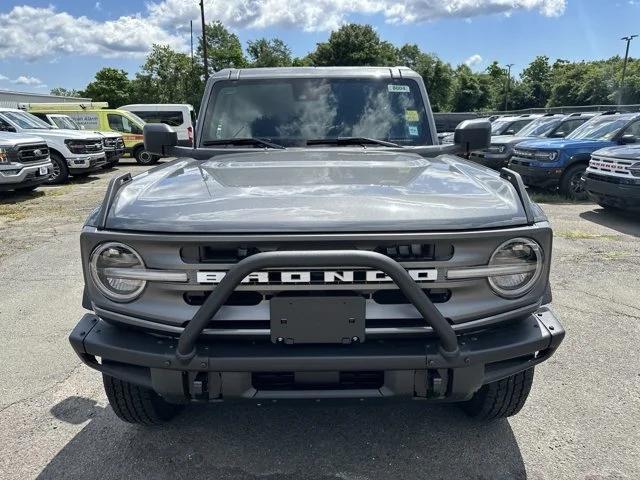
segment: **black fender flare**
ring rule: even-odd
[[[564,169],[565,170],[566,170],[576,164],[581,163],[588,165],[589,162],[591,158],[591,153],[579,153],[570,157]]]

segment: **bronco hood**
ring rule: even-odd
[[[634,160],[640,160],[640,145],[627,145],[623,146],[608,147],[595,151],[593,155],[596,156],[616,158]]]
[[[518,143],[518,148],[531,149],[552,149],[556,150],[567,149],[574,149],[582,151],[597,149],[611,145],[614,145],[614,142],[603,140],[577,139],[541,139],[539,140],[528,140],[519,144]]]
[[[266,151],[220,155],[206,161],[179,159],[143,173],[121,188],[111,205],[105,227],[111,229],[162,232],[279,232],[312,231],[325,232],[457,230],[519,225],[526,224],[525,212],[515,189],[496,173],[453,156],[426,159],[412,153],[328,148],[324,149],[289,149],[285,151]]]

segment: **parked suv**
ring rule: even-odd
[[[118,109],[110,109],[107,102],[88,102],[69,103],[24,103],[19,106],[31,113],[54,113],[66,115],[73,119],[76,123],[88,130],[121,134],[125,144],[125,153],[130,154],[139,164],[148,165],[158,162],[159,158],[150,154],[144,149],[142,131],[145,121],[131,112]]]
[[[518,175],[505,169],[502,175],[453,155],[465,148],[478,149],[488,146],[491,125],[483,120],[466,120],[456,129],[454,145],[439,146],[423,78],[408,68],[335,67],[223,70],[208,79],[194,148],[179,147],[176,131],[164,124],[145,125],[145,147],[155,154],[179,157],[134,178],[127,174],[113,178],[101,206],[90,215],[80,236],[85,285],[83,305],[89,309],[69,336],[73,348],[86,364],[102,373],[107,396],[116,415],[128,422],[151,424],[170,419],[185,403],[250,400],[354,398],[368,400],[396,397],[421,400],[459,402],[468,414],[484,419],[510,416],[522,409],[531,388],[535,366],[551,357],[565,333],[550,307],[549,272],[553,231],[540,207],[531,202]]]
[[[576,199],[586,199],[587,195],[582,178],[593,152],[605,147],[636,142],[640,137],[640,113],[605,113],[593,118],[576,129],[564,139],[529,140],[518,144],[509,164],[509,168],[521,174],[525,184],[544,188],[557,189],[563,194]]]
[[[585,189],[590,197],[603,208],[640,209],[640,144],[638,145],[609,147],[597,151],[593,153],[588,167],[584,176],[585,184]]]
[[[547,114],[533,121],[520,130],[514,135],[504,135],[492,136],[491,144],[488,148],[481,151],[471,152],[469,159],[486,166],[498,170],[507,166],[516,146],[523,141],[538,138],[563,138],[596,114],[590,113],[574,113],[569,115],[555,114]]]
[[[194,134],[194,127],[196,123],[196,115],[192,106],[188,104],[132,104],[120,107],[120,109],[132,112],[148,123],[163,123],[172,127],[178,135],[178,145],[193,146]]]
[[[94,133],[80,131],[56,129],[34,116],[21,110],[8,108],[0,108],[0,131],[5,131],[36,135],[44,139],[47,144],[54,171],[46,182],[55,184],[67,182],[69,175],[85,175],[91,172],[102,168],[106,164],[106,159],[101,138]]]
[[[510,136],[515,135],[522,129],[536,119],[541,117],[541,114],[522,114],[524,115],[512,116],[505,116],[495,119],[491,124],[491,136],[506,135]]]
[[[25,135],[14,133],[0,132],[0,191],[14,190],[20,192],[31,191],[41,184],[46,182],[52,171],[52,165],[50,159],[47,145],[43,139],[35,136]]]
[[[96,131],[92,132],[103,138],[103,146],[106,158],[106,163],[103,168],[110,168],[118,164],[120,159],[125,154],[125,147],[122,135],[114,132],[103,132]],[[55,128],[74,130],[84,130],[84,127],[75,122],[72,118],[67,115],[60,114],[40,113],[34,112],[32,114]]]

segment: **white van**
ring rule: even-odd
[[[120,109],[129,111],[135,114],[148,123],[163,123],[172,127],[178,133],[178,144],[185,146],[192,146],[193,142],[196,119],[196,115],[192,106],[188,104],[133,104],[120,107]]]

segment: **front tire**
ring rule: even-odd
[[[163,424],[171,419],[181,410],[180,406],[171,404],[167,402],[155,392],[147,388],[123,381],[107,375],[103,374],[103,380],[104,388],[110,404],[115,414],[122,420],[129,423],[151,426]]]
[[[137,163],[141,165],[151,165],[157,163],[160,157],[153,155],[147,151],[142,147],[140,147],[135,150],[134,155]]]
[[[53,172],[49,178],[45,183],[48,184],[60,184],[67,183],[69,178],[69,172],[68,167],[66,161],[63,157],[53,152],[50,156],[53,167]]]
[[[487,421],[504,418],[517,414],[525,404],[532,386],[534,375],[534,368],[529,369],[506,378],[483,386],[474,395],[470,400],[461,404],[461,407],[467,415],[478,420]]]
[[[573,200],[586,200],[588,197],[582,177],[586,170],[587,166],[583,164],[579,164],[569,167],[564,173],[560,182],[560,193]]]

